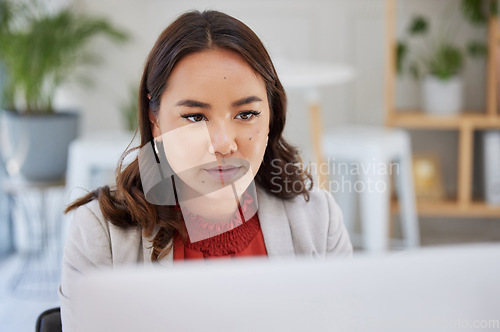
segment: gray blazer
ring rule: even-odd
[[[331,195],[327,191],[319,190],[311,191],[309,203],[301,196],[288,200],[283,200],[270,195],[261,188],[257,187],[258,213],[268,257],[273,259],[285,256],[300,255],[316,258],[327,256],[352,256],[352,246],[343,222],[341,211]],[[63,327],[65,332],[73,331],[74,317],[72,299],[77,286],[78,279],[91,269],[128,264],[151,264],[151,238],[145,238],[140,228],[122,229],[113,225],[103,217],[97,201],[93,201],[76,209],[68,234],[64,250],[61,285],[59,289]],[[169,266],[173,260],[172,252],[157,263]]]

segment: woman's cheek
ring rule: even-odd
[[[210,139],[206,125],[201,124],[184,126],[174,129],[162,135],[167,159],[176,173],[179,174],[182,172],[216,160],[215,156],[208,154],[208,147],[210,143]]]
[[[263,159],[266,148],[267,140],[267,131],[261,130],[256,130],[251,133],[248,133],[246,140],[246,153],[252,168],[252,173],[256,174],[261,163]]]

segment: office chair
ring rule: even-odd
[[[36,332],[62,332],[62,326],[60,312],[60,308],[55,308],[49,309],[40,314],[37,320],[36,325]]]

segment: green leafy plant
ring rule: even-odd
[[[437,46],[432,55],[427,59],[426,59],[429,72],[442,80],[446,80],[459,73],[459,72],[463,66],[464,58],[461,49],[455,46],[450,44],[443,43],[438,45]]]
[[[498,14],[498,2],[495,0],[461,0],[460,7],[463,14],[466,19],[471,23],[475,25],[482,26],[488,23],[489,17],[494,16]]]
[[[416,50],[410,47],[410,39],[426,38],[430,30],[430,25],[427,19],[420,15],[414,17],[411,21],[407,29],[404,37],[398,41],[397,48],[397,67],[398,73],[403,73],[407,71],[416,79],[420,78],[424,73],[434,75],[442,80],[446,80],[458,74],[463,68],[465,61],[465,56],[469,56],[473,58],[485,57],[487,54],[487,46],[484,40],[472,40],[468,42],[466,47],[462,48],[449,42],[451,36],[443,36],[428,43],[427,47]],[[460,9],[465,19],[475,26],[483,26],[487,23],[490,16],[498,14],[497,3],[493,0],[461,0],[460,5]]]
[[[115,42],[124,42],[127,38],[127,34],[111,25],[106,19],[90,17],[73,12],[69,7],[54,13],[45,8],[39,0],[34,0],[27,2],[21,2],[13,0],[0,0],[0,60],[6,73],[2,94],[3,107],[10,109],[30,113],[53,113],[53,99],[57,88],[71,77],[79,67],[98,64],[100,60],[99,56],[87,48],[88,43],[96,37],[101,36]],[[21,99],[25,109],[21,110],[16,107],[17,99]]]

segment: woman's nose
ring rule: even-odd
[[[210,154],[214,154],[218,153],[222,155],[228,155],[237,151],[237,147],[235,137],[236,132],[231,126],[224,121],[219,122],[221,123],[214,123],[209,127],[209,131],[210,139],[208,150]]]

